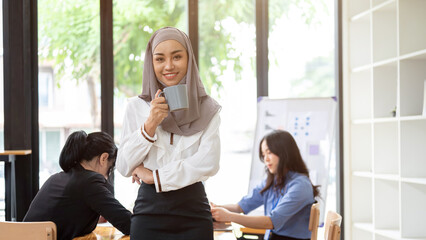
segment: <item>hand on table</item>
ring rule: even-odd
[[[211,209],[212,217],[218,222],[229,222],[231,221],[231,217],[232,213],[226,209],[222,207],[218,207],[211,203],[212,208]]]

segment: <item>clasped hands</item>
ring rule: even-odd
[[[146,184],[154,184],[153,173],[150,169],[144,167],[144,166],[143,162],[142,164],[135,168],[132,173],[132,183],[136,182],[136,183],[140,185],[143,181]]]

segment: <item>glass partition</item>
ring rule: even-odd
[[[269,7],[269,97],[274,98],[323,97],[335,96],[335,84],[334,69],[335,59],[334,54],[335,42],[334,25],[335,27],[334,0],[327,0],[313,1],[309,0],[293,1],[269,0]]]
[[[335,96],[335,78],[334,74],[335,68],[335,1],[331,0],[324,0],[314,1],[310,0],[292,1],[270,0],[269,5],[269,98],[296,98],[329,97]],[[333,144],[332,156],[329,165],[329,176],[326,199],[325,212],[329,210],[336,211],[336,157],[335,144]],[[319,236],[324,229],[320,228]]]
[[[199,61],[201,78],[212,97],[218,101],[222,107],[220,114],[221,118],[220,134],[221,140],[221,160],[219,172],[204,183],[209,200],[218,204],[235,203],[243,196],[247,194],[251,163],[251,152],[253,145],[257,110],[256,73],[256,39],[255,16],[255,1],[238,0],[234,1],[217,1],[199,0]]]
[[[4,80],[3,82],[4,77],[3,72],[3,52],[4,54],[3,47],[3,1],[0,1],[0,58],[0,151],[4,149],[4,90],[3,86]],[[4,166],[4,162],[0,162],[0,221],[5,221],[5,187]]]
[[[40,142],[40,187],[50,175],[61,170],[58,163],[60,150],[69,134],[76,130],[85,130],[87,133],[100,130],[100,12],[99,1],[69,0],[58,1],[54,0],[38,0],[38,31],[39,73],[39,120]]]

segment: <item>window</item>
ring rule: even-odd
[[[304,0],[294,2],[290,1],[270,0],[269,5],[269,95],[272,98],[315,97],[327,97],[335,95],[334,60],[335,35],[334,34],[334,1],[330,0],[322,0],[318,1]]]
[[[74,130],[84,129],[87,133],[100,130],[100,10],[99,1],[69,0],[60,1],[52,0],[38,0],[39,72],[39,120],[40,142],[40,186],[52,174],[60,170],[59,165],[59,153],[68,135]]]
[[[54,88],[53,69],[50,67],[39,67],[39,107],[41,108],[45,108],[52,107],[53,105],[54,94],[53,90]]]
[[[171,1],[163,0],[149,1],[145,0],[141,1],[125,1],[113,0],[113,8],[114,65],[114,134],[117,144],[119,144],[121,127],[126,107],[127,98],[139,95],[142,90],[142,76],[144,59],[146,46],[151,36],[157,29],[167,26],[174,26],[187,33],[187,1]],[[115,177],[115,194],[118,200],[128,209],[132,209],[139,185],[135,184],[131,185],[130,178],[124,178],[120,173],[116,172]]]
[[[235,203],[243,196],[247,194],[251,163],[251,151],[253,143],[256,120],[257,99],[255,70],[256,66],[256,53],[255,2],[243,0],[231,1],[217,1],[199,0],[199,64],[201,78],[212,97],[221,104],[221,124],[220,128],[221,144],[221,167],[219,172],[213,177],[206,181],[206,190],[209,200],[218,204]]]
[[[4,84],[3,77],[4,77],[3,72],[3,16],[3,1],[1,1],[0,10],[0,150],[4,150],[4,107],[3,82]],[[4,166],[4,162],[0,162],[0,221],[5,221],[5,189]]]
[[[335,35],[334,31],[335,21],[335,1],[329,0],[312,1],[308,0],[303,0],[294,2],[275,0],[269,0],[269,97],[274,98],[330,97],[335,95],[335,78],[334,74],[335,68]],[[326,211],[331,210],[336,211],[336,158],[334,149],[334,153],[330,160],[329,171],[329,183],[327,188],[326,205]]]

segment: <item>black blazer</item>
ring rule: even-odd
[[[76,237],[91,233],[96,227],[100,214],[106,219],[116,228],[126,235],[130,234],[130,228],[131,212],[125,209],[114,197],[112,193],[112,187],[101,174],[84,169],[79,163],[78,165],[66,173],[62,172],[52,175],[44,184],[32,202],[24,220],[28,222],[37,221],[52,221],[56,224],[58,233],[58,240],[69,240]]]

